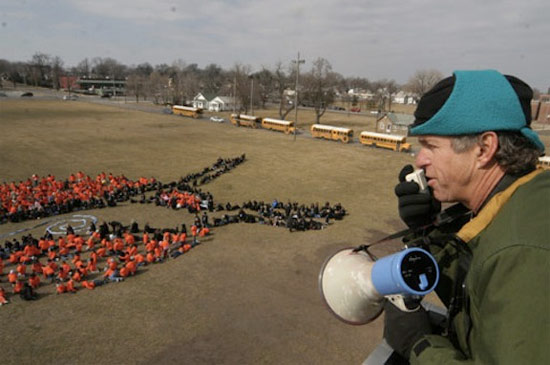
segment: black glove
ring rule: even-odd
[[[384,324],[384,337],[389,346],[396,352],[407,359],[409,358],[413,345],[425,335],[432,333],[432,328],[429,319],[428,313],[421,307],[417,310],[413,312],[403,312],[387,299],[384,304],[384,311],[385,315]]]
[[[411,228],[418,228],[424,226],[433,222],[435,215],[441,211],[441,203],[435,199],[431,193],[419,192],[420,187],[417,183],[404,181],[406,176],[414,171],[412,165],[407,165],[400,171],[399,178],[400,183],[395,186],[395,193],[398,198],[398,204],[399,214],[402,220]]]

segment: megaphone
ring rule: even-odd
[[[438,265],[432,255],[420,248],[409,248],[394,254],[376,260],[365,250],[358,248],[345,248],[338,251],[327,259],[323,265],[319,275],[319,284],[321,295],[330,311],[339,319],[347,324],[360,325],[369,323],[378,317],[383,309],[383,303],[386,296],[398,295],[409,296],[415,295],[422,296],[432,291],[438,283],[439,275]]]

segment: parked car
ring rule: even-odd
[[[78,96],[76,95],[65,95],[64,97],[63,95],[63,100],[78,100]]]
[[[221,123],[225,122],[225,119],[221,117],[216,116],[212,116],[211,118],[210,116],[210,120],[213,122]]]
[[[22,97],[32,97],[33,95],[33,93],[31,92],[25,92],[20,95]]]

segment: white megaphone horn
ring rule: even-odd
[[[341,249],[326,260],[320,272],[319,283],[321,294],[330,311],[339,319],[348,324],[359,325],[369,323],[379,316],[383,309],[384,296],[400,295],[407,296],[414,295],[423,296],[432,291],[438,283],[439,277],[438,265],[432,255],[420,248],[408,248],[395,254],[389,255],[376,260],[365,250],[359,247]]]

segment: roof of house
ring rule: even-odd
[[[377,120],[378,121],[382,119],[387,116],[391,121],[394,125],[398,125],[407,126],[411,125],[414,122],[415,118],[413,115],[397,113],[393,113],[389,112],[391,113],[386,113],[381,115]]]
[[[213,101],[216,99],[218,99],[222,102],[226,104],[230,104],[233,103],[233,97],[227,96],[217,96],[210,101]]]
[[[215,94],[211,93],[207,93],[199,92],[194,98],[194,100],[199,99],[202,95],[202,98],[207,99],[205,100],[209,101],[213,100],[216,96]]]

